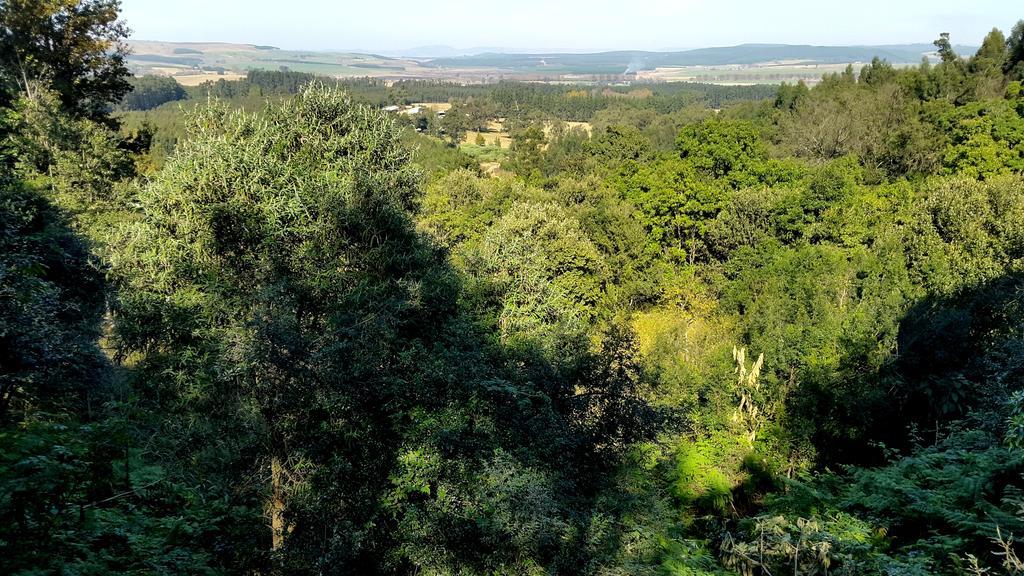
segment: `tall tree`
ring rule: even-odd
[[[423,373],[435,365],[426,356],[454,310],[454,276],[446,272],[441,253],[422,242],[408,217],[416,202],[418,178],[391,122],[378,111],[354,105],[341,93],[317,87],[255,116],[215,107],[192,119],[192,137],[141,196],[143,220],[125,230],[126,246],[115,264],[123,278],[119,327],[124,350],[146,350],[151,365],[164,365],[177,376],[166,384],[189,404],[190,413],[220,414],[251,435],[257,461],[245,463],[270,481],[262,492],[270,518],[269,541],[277,552],[310,551],[288,555],[322,561],[365,562],[370,549],[385,547],[386,537],[367,534],[371,525],[383,526],[378,509],[397,442],[395,424],[420,401],[445,401],[446,394],[430,387],[439,381]]]
[[[90,266],[87,246],[71,232],[60,212],[39,194],[4,171],[0,175],[0,425],[20,420],[26,411],[62,408],[78,408],[99,380],[100,357],[95,344],[99,315],[102,309],[102,286],[97,271]]]
[[[950,63],[956,61],[959,57],[952,45],[950,39],[950,35],[948,32],[940,33],[940,38],[933,42],[943,63]]]
[[[119,19],[120,0],[6,0],[0,4],[0,78],[8,101],[17,90],[30,95],[37,83],[48,84],[59,93],[64,106],[76,116],[98,120],[105,119],[109,108],[131,90],[124,61],[128,48],[124,41],[130,32],[125,23]]]
[[[983,71],[993,68],[1001,68],[1004,64],[1007,57],[1007,41],[1005,35],[997,28],[993,28],[985,37],[981,46],[971,61],[973,71]]]
[[[1007,58],[1005,64],[1004,71],[1013,79],[1024,79],[1024,20],[1020,20],[1013,28],[1007,40]]]

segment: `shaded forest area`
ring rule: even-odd
[[[186,90],[170,79],[129,78],[123,62],[127,31],[114,0],[5,0],[0,6],[0,568],[3,574],[495,574],[838,575],[1021,574],[1024,505],[1024,21],[1006,35],[994,29],[975,55],[956,55],[946,34],[935,42],[942,62],[897,70],[881,59],[808,86],[732,88],[679,84],[636,89],[503,83],[489,86],[325,80],[280,70]],[[503,117],[512,140],[492,175],[463,151],[461,134]],[[382,104],[451,103],[446,113],[388,114]]]

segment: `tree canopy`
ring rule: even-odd
[[[0,315],[0,572],[7,574],[274,574],[899,575],[1020,574],[1024,526],[1024,321],[1024,103],[1020,50],[1024,25],[989,33],[975,55],[958,55],[948,34],[936,40],[937,56],[912,67],[879,60],[804,84],[750,88],[658,83],[637,87],[501,82],[484,86],[425,81],[333,80],[283,69],[185,88],[170,78],[126,78],[117,1],[60,1],[0,3]],[[429,102],[413,115],[387,113],[384,104]]]
[[[31,95],[37,84],[45,85],[58,93],[66,110],[73,115],[96,120],[105,118],[107,111],[131,89],[124,61],[127,49],[125,42],[129,29],[119,18],[120,0],[7,0],[0,7],[0,71],[8,100],[12,93],[22,92]]]

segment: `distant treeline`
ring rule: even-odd
[[[119,110],[130,111],[141,111],[150,110],[166,103],[181,100],[188,97],[188,93],[177,81],[170,77],[154,76],[144,76],[131,79],[132,90],[125,95],[119,105]]]
[[[125,110],[149,110],[168,102],[189,98],[214,98],[230,100],[258,97],[293,95],[310,82],[317,81],[342,88],[359,101],[378,106],[419,102],[446,102],[471,99],[485,99],[494,103],[499,111],[507,115],[523,109],[539,111],[564,120],[588,121],[597,111],[614,106],[625,106],[655,110],[661,113],[668,113],[696,103],[703,103],[717,109],[733,102],[770,99],[776,97],[777,85],[732,86],[692,83],[673,83],[627,86],[558,85],[505,81],[494,84],[468,85],[451,82],[424,80],[401,80],[389,84],[382,79],[358,78],[341,80],[286,70],[277,71],[251,70],[243,80],[221,80],[183,89],[171,78],[147,77],[134,79],[135,91],[126,96],[121,107]]]

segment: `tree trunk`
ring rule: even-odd
[[[272,491],[270,506],[272,541],[272,551],[278,551],[283,547],[287,528],[285,517],[284,478],[284,467],[279,457],[275,456],[271,460],[271,469]]]

